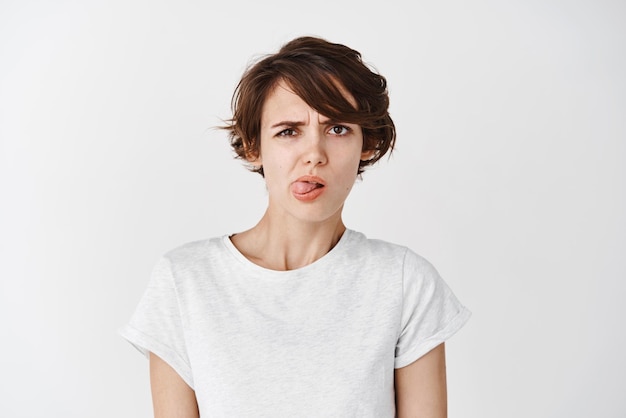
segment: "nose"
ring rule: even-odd
[[[327,162],[327,155],[324,142],[323,135],[319,132],[311,132],[309,136],[305,139],[306,144],[306,148],[303,154],[303,162],[308,165],[314,165],[312,166],[322,165]]]

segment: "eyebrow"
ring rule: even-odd
[[[270,128],[287,127],[295,127],[305,125],[305,122],[301,121],[281,121],[271,125]],[[320,123],[324,125],[346,124],[346,122],[342,122],[332,119],[328,119],[326,120],[322,120]]]
[[[300,121],[281,121],[271,125],[270,128],[274,128],[288,126],[288,127],[301,126],[305,124],[304,122]]]

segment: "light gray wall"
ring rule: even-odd
[[[345,219],[348,226],[376,237],[405,244],[432,261],[460,299],[474,312],[471,320],[448,344],[450,416],[475,418],[580,417],[623,417],[626,413],[625,263],[626,237],[626,62],[625,3],[617,1],[444,1],[432,2],[324,1],[301,3],[275,0],[242,2],[110,0],[106,1],[63,1],[5,0],[0,3],[0,329],[0,417],[148,417],[151,412],[146,361],[115,332],[128,319],[145,286],[151,267],[161,253],[186,241],[238,231],[253,225],[266,205],[262,181],[233,160],[223,132],[210,129],[228,115],[230,95],[247,62],[257,54],[273,51],[293,36],[310,33],[353,46],[389,79],[392,113],[399,131],[395,156],[366,173],[346,205]]]

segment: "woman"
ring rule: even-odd
[[[396,131],[388,112],[388,97],[385,78],[369,69],[355,50],[314,37],[301,37],[284,45],[277,54],[269,55],[248,68],[233,95],[233,115],[226,127],[235,153],[265,179],[269,206],[260,221],[248,231],[186,244],[166,253],[156,265],[147,290],[122,335],[148,356],[154,408],[156,417],[395,417],[445,417],[447,401],[444,342],[465,324],[470,314],[426,260],[403,246],[369,238],[344,226],[341,211],[355,181],[363,171],[393,149]]]

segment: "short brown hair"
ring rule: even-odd
[[[369,68],[362,60],[360,53],[344,45],[329,42],[321,38],[305,36],[297,38],[287,43],[275,54],[266,56],[247,68],[234,92],[231,103],[233,115],[222,128],[228,130],[230,143],[238,158],[247,160],[259,158],[260,146],[261,118],[264,101],[279,81],[283,81],[314,110],[334,120],[361,125],[363,133],[363,151],[374,151],[371,158],[360,162],[358,172],[362,173],[365,167],[373,164],[394,148],[396,135],[395,126],[388,112],[389,100],[386,79]],[[355,99],[356,109],[341,92],[343,88]],[[263,175],[262,167],[249,168]]]

